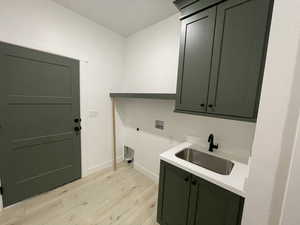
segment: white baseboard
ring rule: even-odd
[[[138,163],[136,162],[134,162],[134,169],[135,169],[146,176],[153,180],[157,185],[159,181],[159,176],[151,171],[147,169]]]
[[[99,165],[89,168],[84,172],[83,172],[82,176],[85,177],[94,173],[98,172],[102,170],[113,166],[113,161],[111,160],[109,161],[108,161]],[[118,156],[117,159],[117,163],[121,162],[123,160],[122,156]]]

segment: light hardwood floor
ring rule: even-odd
[[[0,212],[0,224],[3,225],[157,225],[156,220],[157,196],[157,185],[151,180],[126,164],[122,163],[118,165],[118,170],[115,172],[110,169],[106,169],[77,181],[54,190],[22,202],[11,208],[6,209]]]

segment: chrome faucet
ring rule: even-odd
[[[219,147],[217,143],[215,146],[214,141],[214,135],[212,134],[210,134],[208,139],[209,145],[209,150],[207,151],[212,152],[215,150],[213,149],[218,149],[218,147]]]

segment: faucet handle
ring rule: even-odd
[[[208,139],[209,145],[209,150],[208,151],[212,152],[215,150],[213,149],[218,149],[219,147],[219,145],[218,144],[214,144],[214,135],[212,134],[210,134]]]

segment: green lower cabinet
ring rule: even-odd
[[[182,225],[186,224],[188,218],[189,208],[190,185],[191,175],[187,172],[169,164],[163,163],[161,165],[160,188],[159,196],[158,213],[158,223],[166,225]]]
[[[160,182],[159,187],[158,212],[157,221],[162,225],[240,225],[242,216],[244,202],[244,198],[241,197],[218,186],[204,180],[188,173],[161,160]]]
[[[199,225],[203,224],[208,225],[240,225],[240,213],[241,204],[243,204],[243,199],[239,196],[228,191],[218,186],[196,177],[193,177],[191,188],[190,201],[190,210],[189,225]]]

